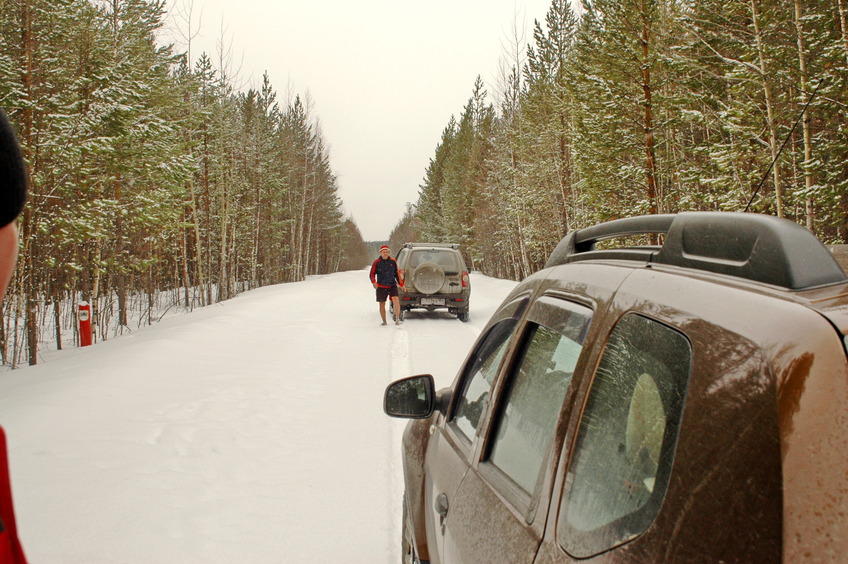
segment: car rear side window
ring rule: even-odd
[[[495,426],[495,433],[487,460],[502,472],[528,496],[534,496],[540,483],[565,395],[569,387],[576,363],[579,357],[592,314],[589,308],[547,298],[548,303],[558,302],[555,315],[549,317],[556,320],[552,327],[538,323],[529,324],[522,355],[512,371]],[[545,307],[545,302],[536,304]]]
[[[688,339],[677,331],[640,315],[628,314],[614,328],[596,372],[581,420],[563,497],[558,537],[561,544],[571,554],[578,557],[592,556],[634,538],[646,530],[660,509],[669,481],[689,377],[692,353]]]
[[[405,263],[406,258],[409,252],[410,251],[406,248],[402,248],[397,254],[396,259],[397,264],[400,265],[404,265]],[[400,267],[403,268],[403,266]]]

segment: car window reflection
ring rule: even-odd
[[[574,311],[561,310],[561,315],[572,319],[562,325],[564,333],[539,325],[533,326],[523,355],[513,375],[497,423],[497,430],[488,459],[517,485],[529,495],[535,492],[548,453],[558,417],[576,365],[591,316],[591,310],[579,311],[576,307]]]
[[[566,518],[559,531],[560,543],[575,556],[591,556],[635,537],[648,527],[658,511],[668,483],[688,381],[691,361],[691,348],[687,339],[679,332],[642,316],[631,314],[624,316],[612,333],[596,373],[579,428],[570,474],[571,489],[563,501]]]
[[[495,379],[499,365],[509,342],[509,338],[516,323],[516,319],[507,319],[495,325],[477,351],[475,358],[467,374],[465,382],[465,388],[459,398],[453,422],[458,430],[470,441],[473,437],[478,427],[480,418],[488,404],[491,387]]]

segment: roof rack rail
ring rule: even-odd
[[[572,232],[563,238],[551,254],[546,267],[586,260],[629,260],[676,266],[733,276],[795,290],[806,289],[829,284],[848,281],[847,277],[830,252],[810,231],[793,221],[765,215],[735,212],[682,212],[678,214],[652,215],[615,220]],[[650,233],[667,233],[662,246],[646,246],[596,250],[596,243],[608,239]]]
[[[427,243],[409,242],[403,243],[403,247],[409,248],[416,247],[440,248],[444,248],[459,249],[460,245],[455,243]]]

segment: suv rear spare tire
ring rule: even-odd
[[[424,294],[433,294],[439,291],[442,287],[445,280],[445,276],[444,272],[440,266],[430,262],[419,265],[415,270],[412,277],[413,284],[418,291]]]

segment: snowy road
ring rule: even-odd
[[[394,563],[399,561],[401,474],[399,450],[404,423],[382,414],[382,393],[388,381],[411,374],[432,372],[439,386],[448,385],[486,321],[515,283],[472,274],[471,322],[463,324],[446,314],[411,314],[403,328],[381,326],[365,270],[312,278],[304,282],[264,288],[92,347],[59,352],[42,365],[0,374],[0,421],[9,436],[13,486],[20,532],[28,558],[35,563],[321,563],[325,562]]]

